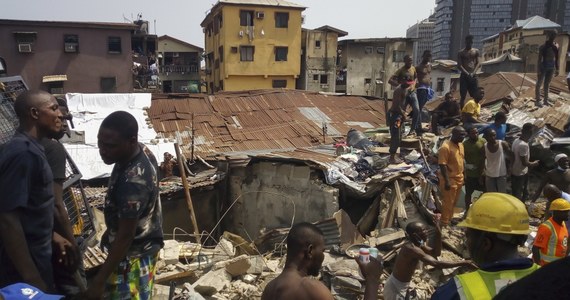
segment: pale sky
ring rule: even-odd
[[[201,47],[205,44],[200,24],[207,12],[218,0],[168,0],[164,1],[132,0],[100,0],[96,1],[78,0],[1,0],[6,1],[0,10],[0,19],[46,20],[53,21],[86,21],[109,22],[125,22],[124,17],[131,20],[136,18],[137,14],[141,13],[143,18],[150,22],[150,32],[155,33],[154,21],[156,20],[156,34],[160,36],[166,34]],[[303,27],[312,29],[326,24],[348,32],[350,38],[404,37],[408,27],[420,20],[427,18],[435,7],[435,0],[327,0],[288,0],[308,7],[303,13],[306,17]]]

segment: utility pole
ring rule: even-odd
[[[194,113],[192,113],[191,116],[191,161],[193,164],[194,160],[194,156],[195,140],[195,136],[194,119]]]

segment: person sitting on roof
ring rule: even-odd
[[[479,119],[480,115],[481,105],[480,103],[483,99],[485,95],[484,89],[481,87],[479,87],[477,92],[473,99],[469,100],[462,109],[462,119],[463,123],[483,123],[483,121]]]
[[[451,92],[445,93],[444,99],[435,109],[432,113],[431,118],[431,129],[433,133],[437,135],[441,135],[439,128],[440,125],[445,127],[449,126],[458,125],[460,120],[460,107],[456,100],[453,96]]]

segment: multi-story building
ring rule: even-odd
[[[196,93],[200,92],[201,79],[200,76],[200,63],[203,50],[202,48],[172,37],[166,35],[158,37],[158,71],[163,93],[188,93],[186,92]]]
[[[436,0],[434,39],[434,48],[433,53],[435,59],[457,59],[457,53],[464,45],[464,38],[469,34],[474,35],[474,47],[481,48],[483,39],[500,32],[510,27],[518,20],[523,20],[535,15],[539,15],[561,24],[564,31],[570,31],[570,3],[566,0]]]
[[[423,52],[426,50],[433,50],[433,37],[435,25],[435,15],[433,15],[428,18],[417,23],[408,28],[406,33],[406,37],[414,39],[413,48],[413,60],[415,64],[419,64],[421,61]]]
[[[118,23],[74,22],[48,21],[0,20],[0,53],[8,65],[8,76],[21,75],[27,83],[30,89],[41,89],[57,94],[71,92],[94,93],[117,92],[131,92],[133,88],[131,41],[133,32],[140,27],[134,24]]]
[[[300,76],[301,54],[301,30],[303,6],[283,0],[220,0],[209,12],[201,24],[205,34],[205,50],[206,76],[207,86],[210,93],[222,90],[228,91],[275,88],[295,88],[295,81]]]
[[[536,72],[537,68],[536,64],[538,57],[538,48],[543,44],[546,39],[544,32],[546,30],[560,30],[561,26],[549,20],[539,16],[534,16],[524,20],[517,20],[512,27],[499,33],[483,39],[482,55],[485,61],[495,59],[505,54],[511,54],[522,59],[524,63],[524,69],[528,72]],[[568,47],[568,34],[559,34],[556,40],[560,46],[559,57],[560,67],[565,69],[566,61],[566,50]]]
[[[336,66],[338,54],[337,52],[338,46],[338,38],[348,35],[348,33],[330,26],[323,26],[315,29],[302,29],[302,39],[301,74],[297,81],[297,89],[324,92],[335,92],[336,76]]]
[[[382,97],[386,94],[388,98],[392,99],[393,89],[388,82],[389,78],[396,72],[396,70],[404,65],[404,57],[406,54],[411,55],[413,48],[413,40],[406,38],[372,38],[370,39],[352,39],[339,41],[339,58],[337,68],[336,92],[340,92],[355,95],[368,95]]]

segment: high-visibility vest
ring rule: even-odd
[[[561,258],[565,257],[566,253],[562,253],[556,254],[557,250],[558,238],[558,232],[552,223],[551,218],[543,223],[546,227],[550,230],[551,234],[549,239],[547,248],[541,248],[540,253],[541,265],[545,266],[544,265]],[[565,228],[565,223],[563,222],[561,226]],[[563,244],[564,248],[567,246]]]
[[[495,272],[489,272],[480,270],[455,276],[454,278],[460,299],[465,300],[489,300],[501,291],[505,287],[521,278],[522,278],[541,267],[534,263],[531,267],[525,269],[515,270],[507,270]]]

